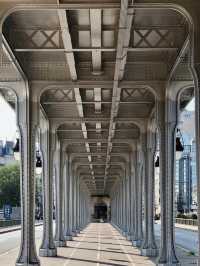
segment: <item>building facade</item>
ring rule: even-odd
[[[0,166],[3,166],[15,163],[14,153],[13,152],[14,142],[12,141],[5,141],[5,145],[4,143],[1,139],[0,141]]]
[[[192,173],[191,156],[190,152],[184,151],[184,153],[179,161],[179,165],[178,163],[179,168],[178,175],[178,184],[177,203],[177,211],[181,213],[189,213],[191,212],[192,202]]]

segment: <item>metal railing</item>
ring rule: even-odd
[[[198,220],[196,219],[188,219],[180,218],[176,218],[176,223],[181,224],[195,226],[199,225],[198,224]]]
[[[13,226],[16,225],[20,225],[21,224],[21,220],[0,220],[0,228],[5,227]]]

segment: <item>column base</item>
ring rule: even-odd
[[[46,249],[40,248],[39,252],[39,256],[44,257],[56,257],[57,255],[57,249],[56,248],[48,249],[49,248]]]
[[[123,235],[123,230],[119,228],[117,228],[120,234]]]
[[[77,235],[77,233],[73,231],[72,233],[72,237],[76,237]]]
[[[40,262],[39,261],[37,262],[29,262],[31,263],[27,262],[16,262],[16,264],[14,265],[19,266],[40,266]]]
[[[166,250],[163,251],[163,253],[161,253],[156,262],[156,265],[159,266],[180,266],[181,264],[178,259],[175,252],[175,248],[173,247],[171,247],[170,253],[166,254]]]
[[[148,248],[146,249],[141,249],[141,255],[143,256],[152,257],[156,257],[158,254],[158,250],[156,249]]]
[[[177,262],[175,263],[169,262],[165,262],[167,263],[156,263],[156,266],[181,266],[181,263]]]
[[[131,241],[132,237],[131,235],[127,235],[126,238],[128,241]]]
[[[14,265],[19,266],[40,266],[40,263],[39,262],[35,263],[27,263],[29,264],[25,263],[21,262],[23,263],[18,263],[18,262]]]
[[[124,232],[123,230],[122,235],[126,237],[127,236],[127,232],[125,230]]]
[[[132,245],[135,247],[140,247],[142,243],[142,241],[140,240],[132,240]]]
[[[68,241],[72,241],[72,235],[67,235],[63,237],[66,239],[64,240]]]
[[[54,242],[56,247],[66,247],[66,242],[63,240],[57,240],[59,241],[55,240]]]
[[[79,228],[78,230],[77,228],[76,233],[79,234],[80,232]]]

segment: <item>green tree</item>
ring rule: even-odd
[[[20,166],[17,164],[13,164],[15,165],[11,165],[0,167],[0,208],[2,208],[4,204],[9,204],[12,206],[20,206]]]

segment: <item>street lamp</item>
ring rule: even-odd
[[[179,160],[180,160],[180,159],[182,155],[183,150],[184,152],[184,144],[182,135],[180,129],[177,128],[176,144],[176,159]]]
[[[36,153],[36,173],[37,175],[41,175],[42,171],[42,162],[39,150],[37,150]]]
[[[19,138],[17,138],[16,141],[15,145],[13,149],[14,157],[16,161],[20,161],[20,151],[19,142]]]

